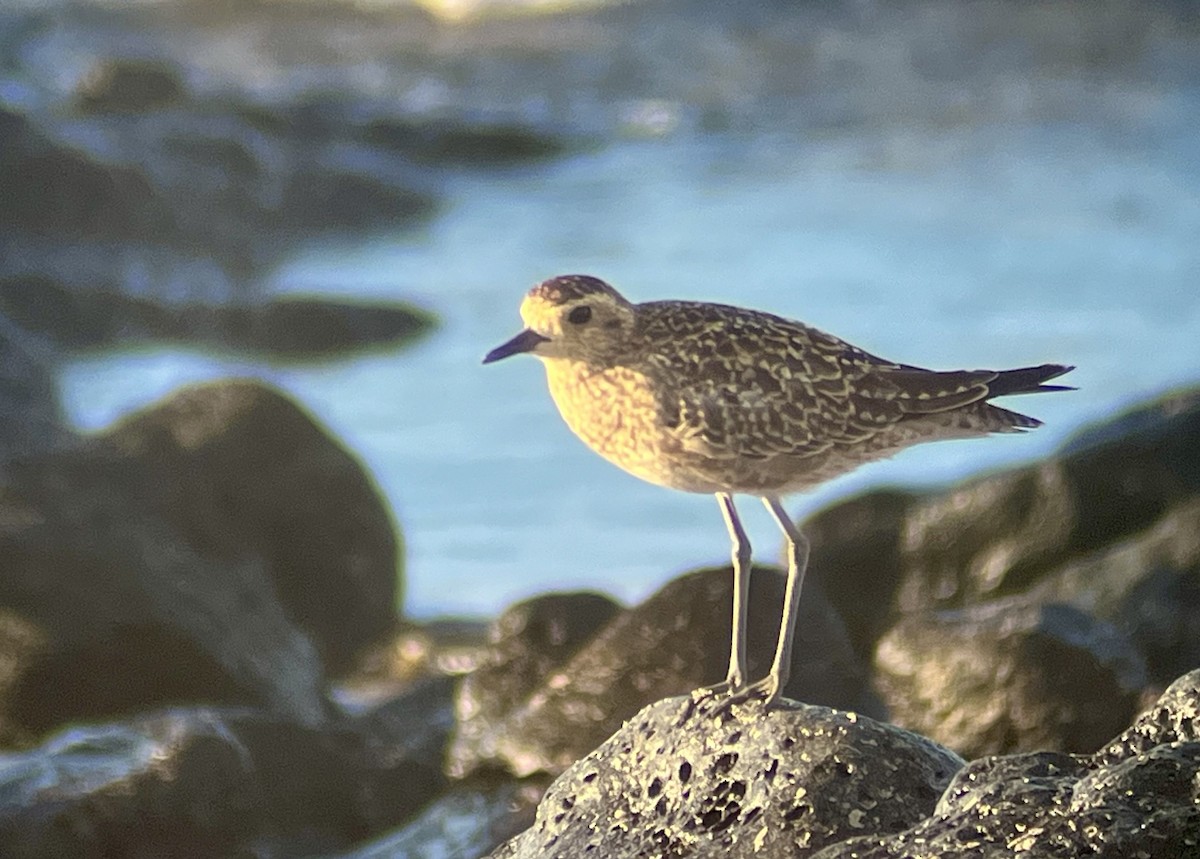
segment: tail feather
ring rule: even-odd
[[[986,399],[1009,395],[1056,391],[1076,390],[1072,386],[1048,385],[1042,383],[1063,375],[1073,370],[1074,366],[1053,364],[1045,364],[1037,366],[1001,371],[995,379],[987,384],[988,392]]]
[[[1039,427],[1044,423],[1039,419],[982,401],[979,405],[979,414],[989,432],[1018,432]]]
[[[995,380],[988,384],[988,396],[979,404],[979,414],[990,432],[1019,432],[1041,426],[1042,422],[1035,418],[997,406],[987,401],[994,397],[1021,394],[1073,390],[1070,386],[1043,384],[1069,372],[1075,368],[1069,365],[1046,364],[1037,366],[1001,371]]]

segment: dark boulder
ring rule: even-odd
[[[0,481],[4,471],[3,462],[14,456],[24,456],[54,447],[70,438],[72,434],[66,427],[54,374],[55,357],[44,343],[0,313]]]
[[[835,504],[815,514],[803,523],[803,530],[811,544],[807,578],[818,582],[843,618],[855,648],[864,659],[869,659],[875,643],[894,620],[893,599],[904,574],[904,546],[903,537],[905,517],[921,497],[918,493],[890,489],[870,492]]]
[[[105,433],[62,450],[11,462],[0,490],[0,586],[5,670],[0,678],[0,737],[24,742],[66,721],[101,718],[179,702],[254,704],[307,725],[326,718],[323,665],[335,671],[349,664],[357,651],[392,628],[396,617],[398,560],[395,526],[363,468],[288,398],[256,382],[231,381],[188,388],[126,420]]]
[[[143,172],[127,166],[106,163],[82,151],[54,143],[23,116],[0,108],[0,185],[5,203],[0,207],[0,230],[7,234],[0,242],[0,248],[19,235],[22,239],[51,237],[71,241],[124,240],[139,236],[160,244],[176,238],[174,214]]]
[[[868,494],[824,510],[803,526],[812,536],[811,570],[845,618],[857,651],[873,659],[880,688],[896,721],[969,755],[1027,750],[1090,751],[1128,721],[1138,703],[1156,695],[1176,676],[1200,663],[1200,449],[1200,392],[1179,391],[1088,430],[1045,461],[971,480],[947,490],[912,494],[890,490]]]
[[[437,205],[433,197],[422,191],[382,182],[376,177],[360,173],[325,168],[306,171],[297,171],[285,181],[278,208],[270,214],[272,225],[285,229],[318,234],[322,233],[396,226],[426,220],[434,214]]]
[[[1064,453],[1036,465],[972,481],[948,493],[928,498],[905,518],[905,580],[896,599],[900,610],[958,606],[1024,590],[1068,560],[1104,548],[1143,531],[1178,504],[1200,494],[1200,399],[1186,392],[1146,407],[1149,416],[1134,434],[1112,435],[1096,432],[1094,443],[1070,445]],[[1125,416],[1118,421],[1125,424],[1133,419]]]
[[[145,463],[162,478],[148,486],[150,507],[175,525],[188,544],[208,556],[229,561],[252,558],[261,563],[288,617],[314,641],[328,671],[338,673],[349,667],[358,651],[394,628],[400,599],[398,530],[376,486],[362,464],[295,402],[266,385],[250,380],[227,380],[182,389],[157,405],[119,422],[106,437],[124,455]]]
[[[570,660],[620,609],[615,600],[599,594],[581,592],[546,595],[517,603],[506,610],[491,626],[478,666],[464,678],[457,695],[458,729],[447,760],[450,772],[461,777],[481,762],[503,757],[499,747],[505,744],[503,725],[544,683],[553,682],[552,673]]]
[[[822,582],[853,634],[856,650],[869,655],[878,639],[902,613],[944,608],[957,608],[1023,592],[1056,575],[1065,566],[1133,538],[1200,494],[1200,393],[1183,390],[1088,431],[1059,454],[1039,463],[971,480],[945,491],[913,494],[890,491],[872,493],[829,507],[804,524],[812,539],[811,576]]]
[[[1136,645],[1145,659],[1150,685],[1160,691],[1177,676],[1200,664],[1200,496],[1175,505],[1149,527],[1103,549],[1079,557],[1054,570],[1029,592],[1030,599],[1067,602],[1114,625]]]
[[[5,319],[63,351],[95,350],[154,342],[209,346],[219,350],[235,350],[277,361],[325,359],[371,348],[394,347],[411,342],[431,330],[435,318],[428,312],[401,302],[360,302],[297,296],[233,303],[164,302],[128,294],[112,286],[72,287],[43,276],[0,278],[0,325]]]
[[[1116,628],[1072,606],[1008,598],[964,609],[908,614],[881,639],[875,653],[875,681],[896,723],[936,740],[970,759],[1014,749],[1091,753],[1128,724],[1137,709],[1146,679],[1141,653]]]
[[[447,121],[423,121],[380,118],[369,123],[362,131],[363,140],[421,163],[486,167],[549,159],[565,154],[569,148],[568,142],[558,136],[538,132],[526,126],[515,124],[472,124]]]
[[[93,113],[135,113],[175,105],[184,99],[186,92],[179,69],[171,63],[144,59],[111,58],[99,61],[86,73],[76,89],[76,105],[81,111]]]
[[[318,729],[250,710],[188,709],[145,715],[132,721],[75,728],[30,751],[0,757],[0,853],[8,859],[171,856],[300,855],[346,847],[412,817],[445,783],[437,766],[387,747],[384,751],[354,724]]]

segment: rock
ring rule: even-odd
[[[14,456],[27,456],[65,443],[73,435],[66,427],[53,370],[55,357],[38,339],[9,320],[0,311],[0,481],[3,481],[4,462]]]
[[[417,162],[448,165],[489,166],[548,159],[566,154],[570,147],[562,138],[515,124],[474,125],[444,121],[425,121],[376,119],[363,128],[363,139],[376,146],[393,151]]]
[[[491,855],[496,859],[526,859],[594,855],[606,857],[800,857],[863,832],[892,833],[916,824],[932,812],[938,797],[962,762],[956,755],[919,736],[852,714],[788,702],[766,714],[757,702],[718,716],[712,711],[716,697],[661,700],[640,712],[599,748],[575,764],[554,782],[539,805],[536,824]]]
[[[1200,854],[1200,670],[1181,677],[1136,723],[1093,756],[1078,756],[1055,753],[1035,753],[979,759],[960,770],[940,800],[934,813],[916,826],[891,836],[865,835],[819,852],[815,859],[888,859],[938,859],[1008,857],[1017,854],[1034,858],[1090,856],[1121,857],[1182,857]]]
[[[76,95],[76,105],[81,111],[99,113],[135,113],[178,104],[185,96],[185,89],[179,69],[172,64],[160,61],[124,58],[112,58],[98,61],[79,83]]]
[[[104,163],[78,150],[53,143],[24,117],[0,108],[0,188],[4,188],[4,205],[0,207],[0,230],[7,234],[0,241],[0,248],[17,239],[53,237],[61,241],[127,240],[136,237],[150,237],[156,244],[176,240],[175,217],[144,174],[134,168]]]
[[[1131,726],[1093,755],[1040,752],[980,759],[964,766],[955,754],[917,735],[850,714],[789,703],[764,715],[756,703],[716,716],[713,698],[663,700],[645,709],[603,745],[557,778],[539,805],[535,825],[493,853],[493,859],[554,859],[592,854],[607,857],[709,856],[808,857],[815,859],[998,859],[1018,854],[1037,859],[1084,856],[1181,857],[1200,854],[1200,669],[1180,678]]]
[[[458,679],[443,675],[422,678],[376,706],[343,720],[343,725],[348,725],[382,761],[389,758],[419,762],[441,772],[446,750],[455,721],[454,703]]]
[[[231,304],[165,303],[124,293],[114,287],[72,288],[43,276],[0,278],[0,319],[7,318],[28,332],[44,337],[58,349],[76,351],[135,345],[150,342],[172,342],[236,350],[275,360],[325,359],[369,348],[407,344],[429,331],[435,322],[432,314],[399,302],[349,302],[310,297],[285,297],[272,300]]]
[[[878,685],[897,721],[969,755],[1027,750],[1090,751],[1127,721],[1136,705],[1200,662],[1200,516],[1200,391],[1181,391],[1089,431],[1044,462],[976,479],[942,492],[913,494],[891,491],[868,494],[823,511],[803,526],[812,536],[811,571],[846,618],[857,652],[873,655]]]
[[[345,709],[354,710],[385,700],[407,689],[415,682],[430,678],[460,677],[473,671],[481,664],[490,627],[482,619],[445,617],[421,622],[405,619],[400,622],[395,632],[367,647],[360,655],[352,672],[339,679],[333,691],[336,698]]]
[[[17,632],[0,636],[6,644],[18,639],[23,645],[2,655],[9,668],[0,705],[0,743],[27,742],[70,720],[105,718],[182,700],[260,705],[304,723],[319,723],[325,716],[320,660],[312,643],[287,617],[259,558],[215,558],[192,545],[143,499],[170,487],[173,474],[154,471],[98,442],[11,464],[6,485],[0,491],[0,603]]]
[[[1173,419],[1200,409],[1200,387],[1193,386],[1180,388],[1140,403],[1110,419],[1098,422],[1082,428],[1075,432],[1062,447],[1061,454],[1068,455],[1082,453],[1114,443],[1121,444],[1138,435],[1147,434],[1152,437],[1161,437],[1165,425],[1169,426]]]
[[[1200,497],[1178,504],[1143,532],[1063,565],[1048,575],[1028,593],[1031,600],[1068,602],[1109,622],[1128,636],[1145,657],[1149,681],[1160,690],[1175,678],[1200,663]]]
[[[395,622],[398,560],[395,527],[363,468],[292,402],[270,388],[245,380],[192,387],[68,449],[11,462],[0,491],[0,608],[3,612],[0,661],[0,740],[26,742],[66,721],[105,718],[181,701],[257,705],[302,724],[320,723],[327,717],[323,665],[336,672],[366,643],[388,631]]]
[[[324,859],[399,859],[403,857],[446,857],[450,859],[472,859],[484,856],[531,825],[542,790],[531,784],[506,781],[498,784],[459,785],[435,799],[412,820],[379,838],[345,852],[325,856]]]
[[[261,563],[288,617],[308,634],[316,645],[328,671],[339,673],[350,667],[359,651],[395,628],[400,597],[398,528],[365,468],[292,400],[269,387],[251,380],[230,380],[183,388],[160,403],[118,423],[107,438],[125,456],[152,464],[155,471],[170,478],[155,484],[150,499],[152,508],[174,524],[188,544],[211,556],[234,561],[251,556]]]
[[[238,104],[211,101],[155,115],[128,114],[120,119],[121,148],[115,153],[94,143],[109,137],[111,130],[89,127],[115,119],[76,117],[73,124],[84,130],[58,139],[62,123],[46,123],[45,130],[19,114],[5,111],[0,118],[0,182],[6,204],[0,209],[0,277],[42,275],[85,289],[96,283],[141,284],[149,280],[178,295],[198,287],[229,295],[262,292],[262,276],[301,240],[338,231],[403,227],[426,221],[437,209],[436,183],[415,168],[366,150],[349,159],[331,156],[328,151],[361,145],[350,141],[352,129],[334,123],[327,138],[266,138],[238,116]],[[135,97],[124,103],[115,94],[104,109],[141,110]]]
[[[893,622],[893,600],[904,570],[903,539],[905,517],[922,496],[916,493],[894,490],[879,490],[848,499],[822,510],[803,523],[803,531],[811,543],[807,578],[817,580],[844,620],[853,645],[863,659],[869,659],[877,640]]]
[[[556,774],[604,741],[628,718],[649,702],[724,680],[727,667],[731,625],[732,574],[728,567],[703,570],[675,579],[636,608],[618,614],[571,658],[525,691],[523,681],[512,681],[522,694],[497,694],[491,702],[506,708],[498,712],[486,705],[471,713],[479,727],[456,737],[451,757],[454,774],[463,775],[483,766],[500,766],[521,777],[539,771]],[[865,669],[850,649],[842,624],[816,587],[806,593],[801,603],[792,673],[784,694],[871,712],[881,709],[867,687]],[[753,678],[765,673],[771,661],[782,607],[784,578],[778,569],[760,568],[751,577],[749,641],[749,671]]]
[[[276,227],[316,234],[349,230],[360,230],[370,227],[388,227],[425,220],[435,214],[436,202],[427,193],[382,182],[379,178],[352,172],[322,169],[318,171],[298,171],[288,177],[282,192],[282,198],[274,215]]]
[[[515,710],[527,704],[529,698],[601,628],[621,610],[612,598],[589,592],[546,595],[517,603],[506,610],[492,625],[488,634],[488,644],[477,668],[464,678],[457,695],[458,730],[448,755],[448,772],[461,778],[482,760],[492,760],[500,755],[497,745],[503,743],[502,721]]]
[[[0,853],[9,859],[43,857],[152,856],[312,855],[315,850],[340,849],[409,818],[444,785],[438,767],[397,754],[383,755],[349,725],[320,730],[248,710],[194,709],[154,713],[129,722],[74,728],[51,739],[44,747],[0,758]]]
[[[928,498],[905,518],[905,577],[896,599],[901,611],[962,605],[1024,590],[1061,564],[1083,554],[1099,550],[1146,529],[1176,505],[1200,494],[1200,400],[1184,392],[1174,407],[1168,401],[1151,407],[1162,417],[1156,421],[1143,423],[1139,433],[1111,438],[1100,432],[1100,440],[1033,466],[969,482],[945,494]]]
[[[1068,605],[1008,599],[965,609],[908,614],[881,639],[875,654],[875,681],[896,724],[925,735],[969,758],[1018,748],[1091,753],[1130,722],[1146,680],[1141,654],[1116,628]]]
[[[1113,421],[1114,429],[1102,427],[1086,431],[1082,441],[1067,444],[1062,453],[1043,462],[966,482],[945,492],[914,494],[883,490],[829,507],[802,525],[813,543],[810,559],[811,576],[822,582],[853,634],[857,651],[870,654],[879,636],[903,613],[966,606],[1022,593],[1080,559],[1122,544],[1200,494],[1200,393],[1183,391]],[[1074,602],[1059,590],[1054,599]]]
[[[111,288],[73,290],[47,277],[35,275],[0,279],[0,317],[21,328],[27,334],[42,338],[58,350],[85,350],[120,344],[170,322],[171,316],[160,306],[150,301],[125,295]]]
[[[311,297],[285,297],[255,305],[237,305],[211,309],[184,309],[184,318],[201,324],[200,330],[212,332],[222,345],[282,360],[303,360],[326,359],[373,347],[393,348],[412,342],[430,331],[436,320],[431,313],[400,302],[347,302]],[[204,327],[205,317],[213,321]]]

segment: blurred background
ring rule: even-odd
[[[1200,13],[1189,2],[949,0],[902,2],[391,0],[8,0],[0,11],[0,400],[6,449],[31,451],[52,442],[60,424],[92,432],[190,382],[240,375],[265,379],[292,394],[361,457],[391,505],[406,539],[405,612],[416,615],[493,613],[516,598],[553,588],[595,588],[635,601],[684,570],[727,558],[727,538],[712,500],[641,484],[590,453],[558,419],[536,360],[481,367],[482,354],[520,329],[517,304],[531,284],[556,273],[587,272],[609,280],[633,300],[688,298],[742,304],[801,319],[888,358],[938,368],[1005,368],[1050,361],[1074,364],[1076,392],[1006,402],[1047,422],[1034,434],[920,447],[788,503],[797,516],[870,485],[935,485],[1049,452],[1084,425],[1200,375]],[[765,515],[747,506],[745,518],[759,557],[776,557],[781,542]]]

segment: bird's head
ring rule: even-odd
[[[634,306],[601,279],[584,275],[563,275],[546,280],[532,288],[521,304],[520,313],[526,327],[520,334],[488,353],[483,362],[488,363],[526,351],[545,360],[561,358],[599,364],[611,364],[626,347],[635,323]]]

